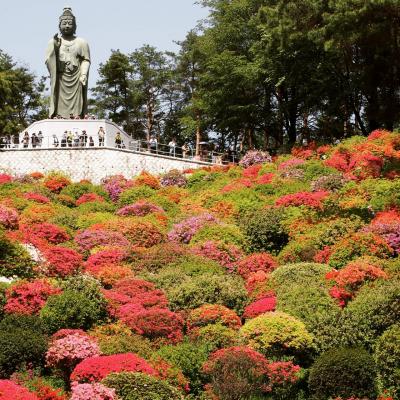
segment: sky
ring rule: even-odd
[[[58,23],[64,7],[71,7],[77,21],[77,35],[87,40],[90,47],[92,62],[89,81],[89,87],[93,87],[98,77],[97,71],[99,63],[107,61],[112,49],[128,53],[145,44],[150,44],[161,50],[177,50],[178,46],[173,42],[184,39],[188,31],[194,28],[199,20],[206,18],[207,10],[194,3],[195,0],[43,0],[0,0],[1,19],[0,30],[0,49],[12,56],[15,61],[26,66],[38,76],[48,76],[47,70],[44,64],[45,50],[49,41],[58,31]]]

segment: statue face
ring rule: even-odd
[[[62,34],[68,36],[74,35],[76,28],[75,22],[73,18],[63,18],[60,22],[60,23],[59,27]]]

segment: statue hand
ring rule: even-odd
[[[83,86],[86,86],[87,82],[87,76],[85,75],[81,75],[79,79]]]
[[[61,46],[61,40],[59,36],[57,35],[59,34],[55,34],[53,38],[54,40],[55,46],[58,48],[62,47]]]

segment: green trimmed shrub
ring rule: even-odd
[[[84,183],[78,182],[80,183],[72,183],[61,190],[60,194],[65,195],[71,197],[75,200],[79,199],[83,195],[89,193],[95,193],[101,196],[106,200],[109,198],[108,194],[101,186],[97,186],[90,183]]]
[[[270,286],[275,290],[279,290],[281,287],[284,290],[290,286],[295,285],[300,285],[304,287],[308,287],[311,285],[323,286],[325,282],[325,277],[326,273],[330,272],[331,268],[324,264],[312,263],[298,263],[294,264],[288,264],[279,267],[270,274]]]
[[[215,224],[213,225],[207,225],[200,229],[192,238],[190,242],[191,245],[204,242],[209,240],[218,241],[222,242],[226,244],[233,244],[241,248],[245,248],[245,239],[242,232],[238,227],[234,225],[222,224]]]
[[[244,287],[243,280],[239,277],[232,275],[216,275],[208,273],[201,275],[192,277],[191,279],[188,278],[176,286],[166,289],[166,293],[170,304],[171,309],[176,310],[194,309],[204,304],[220,304],[234,310],[240,315],[247,301],[247,293]]]
[[[134,187],[126,190],[120,195],[118,203],[118,207],[121,208],[124,206],[136,203],[138,200],[147,199],[151,197],[156,194],[156,191],[148,186],[144,185],[136,187]]]
[[[361,348],[341,348],[334,349],[323,354],[317,359],[310,370],[309,381],[309,388],[313,399],[318,400],[324,400],[331,398],[341,397],[346,399],[350,397],[363,398],[375,398],[376,393],[375,384],[375,379],[376,373],[373,359],[369,353]]]
[[[44,365],[44,356],[47,349],[47,338],[43,333],[43,328],[38,318],[33,316],[15,315],[10,315],[3,318],[0,324],[0,378],[6,378],[11,374],[19,369],[24,368],[28,365],[36,367]]]
[[[3,313],[3,310],[4,306],[6,303],[6,289],[7,289],[9,285],[5,283],[1,282],[0,283],[0,320],[2,319],[4,311]]]
[[[240,335],[242,342],[269,357],[295,356],[304,361],[304,358],[312,353],[314,348],[313,341],[313,337],[307,330],[303,322],[288,314],[281,312],[269,312],[247,321],[240,330]]]
[[[4,235],[1,231],[0,234],[0,275],[9,278],[16,276],[20,278],[29,278],[34,276],[34,272],[33,270],[35,263],[31,258],[28,252],[18,243],[13,243],[8,239]]]
[[[144,358],[150,358],[152,351],[151,344],[149,340],[141,336],[132,334],[133,335],[120,335],[108,336],[98,339],[99,346],[101,351],[103,355],[109,355],[127,353],[134,353],[139,355]]]
[[[294,285],[282,286],[277,291],[277,310],[287,313],[295,317],[304,322],[308,330],[315,335],[318,335],[319,323],[328,315],[336,315],[341,309],[329,294],[327,289],[316,285]]]
[[[115,389],[118,396],[121,400],[180,400],[184,398],[181,393],[166,382],[152,376],[142,373],[123,372],[121,373],[113,373],[108,375],[101,383],[108,387]]]
[[[377,339],[391,326],[400,320],[400,280],[394,278],[390,280],[379,280],[364,286],[360,289],[355,299],[350,302],[344,310],[340,323],[341,333],[338,337],[345,345],[361,345],[367,348],[373,348]]]
[[[207,325],[196,330],[191,334],[191,340],[196,341],[206,344],[209,350],[212,352],[222,348],[238,345],[238,338],[237,331],[233,329],[223,325],[220,323],[213,324]]]
[[[394,393],[395,396],[400,397],[400,325],[396,324],[386,330],[376,343],[374,356],[378,373],[378,382],[381,390],[388,390]]]
[[[243,216],[239,222],[249,245],[249,249],[253,252],[269,252],[275,254],[279,252],[288,242],[289,239],[287,231],[283,224],[283,214],[282,210],[272,208],[270,209],[260,210],[253,214]]]
[[[204,377],[202,371],[202,365],[207,360],[210,350],[207,344],[183,342],[174,346],[165,346],[160,348],[157,353],[160,357],[181,370],[185,377],[190,380],[190,384],[191,392],[198,393],[202,391],[204,382]]]
[[[64,290],[61,295],[51,296],[40,312],[40,316],[48,332],[53,333],[62,328],[81,329],[89,330],[94,325],[98,324],[105,320],[107,315],[106,308],[106,304],[104,300],[98,301],[96,299],[88,297],[88,295],[85,291],[69,290]]]

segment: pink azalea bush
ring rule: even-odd
[[[122,234],[118,232],[100,229],[87,229],[77,234],[74,239],[76,244],[83,250],[89,251],[95,247],[100,246],[109,246],[124,247],[128,247],[130,243]]]
[[[58,368],[65,368],[72,369],[81,361],[87,358],[100,355],[100,349],[96,342],[90,336],[78,332],[74,332],[70,334],[56,339],[52,341],[46,355],[46,362],[48,366]]]
[[[115,202],[118,200],[122,192],[127,189],[133,186],[134,184],[133,182],[128,180],[121,175],[112,176],[102,179],[102,185],[109,195],[112,201]]]
[[[46,204],[50,202],[50,199],[47,197],[38,193],[30,192],[29,192],[24,195],[24,197],[25,199],[39,203],[44,204]]]
[[[0,204],[0,225],[7,229],[17,228],[18,226],[18,213],[17,211],[13,209]]]
[[[257,164],[261,164],[269,162],[272,162],[272,159],[269,153],[257,150],[251,150],[246,153],[241,160],[239,164],[245,168],[247,168],[252,165]]]
[[[111,389],[99,383],[90,384],[90,383],[79,384],[77,383],[72,383],[72,389],[71,396],[70,400],[119,400],[115,392],[115,389]]]
[[[191,217],[179,223],[174,225],[171,230],[168,234],[168,240],[180,243],[189,243],[192,238],[201,228],[207,224],[217,222],[216,218],[210,214],[206,213],[197,216]]]
[[[195,254],[215,261],[225,268],[230,272],[234,272],[237,262],[243,257],[243,253],[240,248],[232,244],[226,244],[222,242],[214,241],[207,241],[193,247],[193,253]]]
[[[116,213],[119,216],[145,216],[151,213],[157,212],[162,213],[164,210],[160,207],[156,205],[146,201],[139,201],[135,203],[124,207],[118,210]]]

